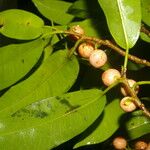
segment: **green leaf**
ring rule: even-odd
[[[76,1],[70,6],[68,11],[69,13],[74,15],[76,17],[85,19],[86,18],[91,18],[89,17],[93,18],[97,18],[100,14],[100,6],[99,8],[97,0],[92,0],[92,3],[91,0],[78,0]]]
[[[87,2],[86,1],[88,0],[78,0],[74,2],[69,8],[68,12],[71,14],[72,14],[76,17],[83,18],[83,19],[88,18],[89,14],[89,12],[87,6]]]
[[[75,148],[82,146],[93,144],[96,144],[102,142],[111,136],[119,127],[119,119],[123,112],[119,106],[119,100],[117,99],[115,99],[105,107],[104,111],[101,115],[95,122],[95,123],[90,126],[84,133],[85,134],[81,134],[81,136],[80,140],[75,146]]]
[[[148,0],[141,0],[141,4],[142,16],[142,21],[146,24],[150,26],[150,1]]]
[[[150,119],[144,115],[143,114],[141,111],[137,111],[133,113],[131,114],[133,115],[129,115],[128,119],[127,117],[126,127],[128,134],[129,138],[131,139],[135,139],[144,135],[150,133]]]
[[[7,11],[0,12],[0,33],[8,37],[16,39],[21,39],[25,40],[34,39],[38,37],[42,34],[42,28],[44,25],[44,23],[42,19],[35,15],[29,12],[23,10],[15,9],[11,9],[9,10],[5,10]]]
[[[105,14],[107,21],[109,29],[113,37],[117,43],[119,45],[123,48],[127,49],[133,47],[138,39],[140,33],[141,19],[141,12],[140,8],[141,8],[140,4],[140,0],[123,0],[125,1],[119,0],[114,0],[113,2],[113,4],[111,0],[104,1],[106,0],[98,0]]]
[[[13,84],[19,80],[27,74],[37,62],[39,59],[41,55],[43,50],[46,43],[42,40],[40,39],[38,39],[34,41],[21,44],[13,44],[3,47],[0,48],[0,90],[4,89]]]
[[[146,34],[142,32],[140,34],[140,38],[144,41],[150,43],[150,37]]]
[[[44,59],[45,61],[48,57],[49,59],[49,57],[52,53],[53,52],[53,48],[52,45],[47,45],[44,49]]]
[[[71,3],[58,0],[32,0],[35,5],[38,9],[42,15],[43,15],[51,21],[53,21],[59,24],[67,24],[72,21],[73,17],[73,16],[67,13],[68,9],[71,5]]]
[[[34,74],[32,74],[29,78],[22,82],[14,86],[3,95],[0,99],[0,117],[3,117],[8,116],[12,114],[21,108],[26,106],[33,102],[52,96],[54,96],[65,92],[70,89],[70,88],[76,79],[78,74],[79,68],[78,63],[75,57],[74,56],[71,60],[67,58],[67,52],[65,51],[58,51],[45,60],[43,63]]]
[[[23,149],[42,150],[51,149],[72,138],[80,133],[86,129],[101,113],[104,107],[106,101],[105,96],[102,96],[102,92],[98,90],[88,90],[86,91],[80,91],[63,95],[64,96],[58,96],[49,98],[38,102],[31,105],[27,107],[19,117],[13,117],[9,119],[1,120],[0,122],[1,126],[0,131],[0,139],[4,139],[0,141],[0,149],[6,149],[4,150],[15,149]],[[31,116],[25,117],[25,113],[28,113],[29,109],[31,112]],[[38,114],[45,114],[44,117],[38,116]]]

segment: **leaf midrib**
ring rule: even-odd
[[[126,32],[127,34],[124,24],[124,17],[123,13],[120,12],[124,12],[120,10],[122,10],[121,1],[119,0],[117,0],[118,7],[119,13],[121,19],[121,23],[122,25],[125,38],[126,45],[126,49],[130,48],[129,47],[129,44],[127,38],[128,40],[127,36]]]
[[[150,122],[145,122],[143,123],[130,128],[129,130],[135,129],[141,126],[150,124]]]

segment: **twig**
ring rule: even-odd
[[[146,116],[150,118],[150,114],[149,109],[148,111],[144,105],[137,96],[134,90],[134,89],[131,88],[126,78],[123,78],[122,82],[125,87],[127,90],[129,95],[133,98],[135,103],[143,112]]]
[[[122,49],[115,45],[111,42],[108,40],[103,40],[95,38],[91,37],[93,38],[89,37],[84,37],[84,39],[90,40],[90,39],[98,43],[106,46],[112,49],[120,54],[120,55],[125,56],[126,53]],[[132,61],[137,63],[138,64],[142,64],[147,66],[150,67],[150,62],[144,59],[142,59],[130,54],[128,54],[128,58]]]
[[[110,48],[118,53],[123,56],[127,55],[126,54],[126,52],[116,45],[114,45],[111,41],[107,40],[104,40],[93,37],[85,36],[86,35],[82,36],[80,34],[76,34],[72,32],[68,31],[64,31],[64,33],[68,34],[72,34],[80,37],[81,39],[82,37],[83,42],[85,39],[85,41],[87,40],[95,42],[95,43],[100,45],[104,45]],[[130,54],[128,54],[128,59],[132,61],[137,63],[138,64],[142,64],[146,66],[150,67],[150,62],[144,59],[142,59]]]
[[[127,77],[123,77],[119,79],[118,80],[108,87],[103,91],[103,96],[105,94],[114,87],[120,83],[124,84],[123,85],[126,89],[128,93],[128,95],[130,95],[134,101],[134,102],[136,105],[136,106],[140,108],[146,116],[150,118],[150,112],[149,111],[140,100],[137,96],[137,95],[134,90],[134,88],[131,88],[129,84],[127,79],[125,78]]]

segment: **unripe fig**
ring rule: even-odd
[[[107,61],[107,56],[105,52],[103,50],[97,49],[98,50],[94,50],[91,54],[89,58],[89,61],[92,66],[96,68],[99,68],[103,66]]]
[[[78,48],[78,52],[81,57],[85,58],[89,58],[91,54],[94,50],[94,46],[90,43],[88,43],[84,42],[86,43],[81,43]]]
[[[149,145],[145,142],[143,141],[139,141],[135,143],[135,150],[146,150],[148,146]]]
[[[108,86],[109,86],[114,83],[117,79],[121,77],[121,75],[119,71],[115,69],[110,69],[106,70],[105,72],[103,72],[102,76],[102,80],[105,85]]]
[[[113,140],[113,145],[115,149],[120,150],[125,150],[125,149],[127,145],[127,141],[122,137],[118,137]]]
[[[120,107],[126,112],[131,112],[135,110],[136,108],[136,106],[132,99],[132,97],[124,97],[120,102]]]
[[[129,95],[128,94],[127,89],[125,87],[121,87],[121,93],[125,96]],[[135,80],[129,79],[127,80],[130,87],[132,88],[136,82]],[[137,85],[134,90],[136,94],[139,92],[139,86]]]
[[[75,34],[72,34],[69,35],[70,39],[75,40],[75,41],[79,39],[83,34],[84,36],[84,32],[83,28],[82,28],[78,25],[74,25],[76,26],[72,26],[69,30],[69,31]],[[78,35],[74,35],[77,34],[79,34],[79,37]]]

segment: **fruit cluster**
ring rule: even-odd
[[[84,41],[78,45],[77,51],[80,57],[87,59],[91,65],[92,66],[95,68],[99,68],[105,65],[107,61],[107,56],[104,50],[95,48],[95,45],[90,41]],[[121,93],[125,96],[120,102],[120,107],[126,112],[131,112],[135,110],[137,106],[136,105],[133,98],[132,98],[128,92],[128,90],[126,87],[122,86],[121,89]],[[109,86],[112,85],[116,81],[121,78],[121,73],[117,70],[113,68],[107,69],[109,70],[104,71],[101,77],[102,80],[105,86]],[[76,26],[72,26],[69,31],[73,34],[71,34],[69,35],[72,40],[79,40],[83,35],[84,37],[84,30],[78,25]],[[139,90],[139,86],[134,86],[136,83],[137,82],[131,79],[127,79],[128,84],[130,88],[134,88],[134,92],[137,94]]]
[[[115,149],[118,150],[123,150],[127,149],[127,143],[126,139],[120,136],[121,137],[118,137],[114,138],[113,143],[112,143]],[[143,140],[138,140],[140,141],[137,141],[134,143],[132,147],[135,149],[133,150],[150,150],[150,142],[147,142]]]

